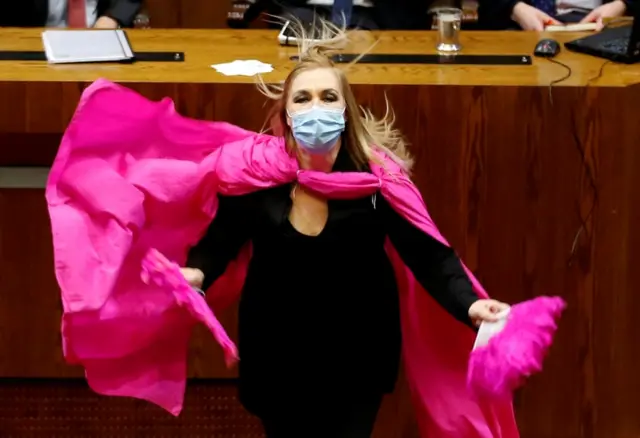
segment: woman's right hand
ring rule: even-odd
[[[204,273],[200,269],[190,268],[184,267],[186,268],[179,268],[182,274],[189,284],[191,286],[198,289],[201,289],[203,284],[204,278]]]

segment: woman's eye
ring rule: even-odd
[[[332,95],[327,95],[329,96],[325,96],[324,99],[325,102],[335,102],[337,100],[336,96]]]
[[[306,97],[298,97],[294,99],[294,103],[303,103],[308,101],[308,98]]]

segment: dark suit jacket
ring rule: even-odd
[[[511,16],[513,8],[518,2],[524,0],[479,0],[478,15],[478,25],[479,29],[492,30],[519,29],[519,25],[511,20]],[[624,0],[628,10],[634,10],[637,6],[638,0]],[[603,3],[607,3],[613,0],[603,0]],[[531,1],[527,0],[526,3],[531,3]]]
[[[431,16],[427,13],[432,1],[418,0],[373,0],[374,6],[374,13],[375,19],[381,29],[390,30],[431,30]]]
[[[0,26],[9,27],[40,27],[45,26],[48,15],[48,6],[49,0],[13,0],[9,1],[3,1],[0,10]],[[126,27],[131,26],[142,5],[142,0],[98,0],[97,13],[98,17],[103,16],[107,16],[117,21],[121,26]]]

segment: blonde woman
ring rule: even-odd
[[[294,182],[240,196],[221,196],[218,213],[203,239],[191,250],[183,275],[193,287],[205,290],[219,277],[245,244],[251,242],[253,251],[239,306],[240,397],[244,406],[262,420],[268,438],[369,438],[384,394],[392,392],[397,378],[401,346],[401,329],[398,288],[392,267],[383,244],[388,237],[417,280],[448,313],[466,325],[492,320],[508,305],[491,299],[479,299],[455,251],[412,225],[393,209],[382,195],[350,200],[328,200]],[[275,102],[271,120],[274,134],[284,136],[288,150],[298,159],[300,168],[326,172],[369,172],[374,146],[408,170],[412,164],[403,140],[386,119],[378,122],[367,112],[361,113],[344,73],[332,63],[329,56],[345,37],[341,35],[310,47],[302,47],[300,59],[280,89],[261,87]]]

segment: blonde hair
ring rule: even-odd
[[[326,21],[318,19],[312,26],[318,33],[313,39],[309,38],[308,32],[300,22],[291,21],[292,30],[299,43],[299,54],[298,63],[289,74],[283,84],[266,84],[260,77],[258,88],[267,97],[275,101],[268,115],[266,123],[274,135],[283,136],[289,151],[295,151],[297,146],[286,120],[286,103],[288,99],[292,82],[301,72],[322,68],[330,68],[335,72],[340,83],[346,106],[347,125],[345,129],[346,141],[344,145],[358,168],[365,169],[371,160],[382,164],[374,152],[373,148],[382,152],[399,165],[406,171],[410,170],[413,161],[407,149],[407,145],[399,130],[393,127],[395,116],[386,97],[386,111],[383,118],[377,120],[370,110],[358,105],[343,70],[335,66],[331,59],[332,55],[336,54],[348,44],[348,34],[343,30]],[[363,54],[347,66],[348,68],[357,62]]]

